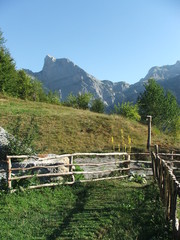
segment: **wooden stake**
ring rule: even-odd
[[[7,175],[8,189],[11,189],[12,188],[11,175],[12,170],[10,169],[12,168],[11,159],[10,157],[7,157]]]
[[[148,134],[147,145],[147,149],[150,153],[151,147],[151,126],[152,116],[148,115],[147,117],[148,125]]]

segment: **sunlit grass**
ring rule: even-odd
[[[120,239],[124,240],[131,239],[140,239],[144,240],[153,239],[171,239],[171,233],[168,227],[167,223],[164,219],[163,207],[159,198],[159,192],[157,186],[151,182],[147,185],[141,185],[136,183],[124,181],[104,181],[104,182],[81,184],[70,186],[64,186],[53,188],[49,188],[38,190],[33,190],[14,193],[9,195],[4,193],[0,195],[0,222],[1,228],[0,235],[0,239],[4,240],[9,239],[17,240],[22,239],[82,239]]]
[[[128,135],[131,139],[131,148],[133,152],[136,149],[146,150],[147,136],[147,126],[141,124],[116,115],[109,115],[93,113],[87,110],[79,110],[62,106],[35,102],[25,101],[17,99],[4,97],[1,94],[0,99],[0,125],[5,128],[8,128],[8,124],[20,116],[23,122],[25,123],[33,116],[39,128],[39,137],[36,141],[37,147],[46,152],[60,153],[71,152],[77,152],[112,151],[112,135],[114,139],[114,145],[118,149],[118,144],[121,143],[121,148],[128,145]],[[152,134],[152,145],[159,144],[162,148],[163,146],[174,147],[179,147],[179,143],[172,138],[159,132],[155,129]],[[123,131],[123,147],[122,145],[122,130]]]

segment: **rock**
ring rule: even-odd
[[[31,157],[23,161],[15,162],[12,161],[12,168],[26,168],[38,166],[46,167],[48,168],[44,168],[34,169],[30,171],[25,171],[21,172],[21,175],[41,174],[52,173],[67,173],[69,172],[69,168],[67,165],[67,167],[64,165],[69,164],[69,158],[67,157],[61,157],[57,155],[53,154],[49,154],[42,158],[36,157]],[[41,182],[46,182],[63,180],[63,178],[62,176],[52,177],[54,176],[50,177],[45,177],[39,178]],[[3,162],[1,162],[0,165],[0,181],[2,178],[6,179],[6,172],[7,164]],[[19,173],[19,171],[13,171],[12,175],[16,177]],[[51,168],[51,166],[56,166],[57,164],[57,167],[55,168]]]
[[[6,157],[6,153],[9,142],[8,137],[9,139],[9,135],[7,131],[1,127],[0,128],[0,161],[5,160]]]
[[[6,130],[1,127],[0,128],[0,148],[4,146],[7,146],[8,144],[8,136],[9,136]]]

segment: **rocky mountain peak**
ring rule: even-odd
[[[34,73],[26,68],[25,70],[29,75],[40,80],[43,84],[45,88],[62,92],[61,93],[61,99],[65,100],[70,93],[77,95],[79,92],[83,93],[88,92],[92,93],[95,98],[101,98],[107,106],[112,107],[116,104],[120,102],[130,101],[136,102],[137,98],[140,93],[144,91],[144,83],[148,81],[148,79],[153,78],[166,89],[171,90],[177,98],[180,104],[179,94],[180,95],[178,88],[180,85],[180,61],[178,61],[173,65],[167,65],[159,67],[157,66],[151,68],[146,76],[136,83],[131,85],[125,82],[119,82],[115,83],[111,81],[107,80],[101,81],[86,72],[81,68],[68,59],[64,58],[57,59],[51,55],[47,55],[44,60],[44,64],[43,69],[39,72]]]
[[[172,78],[177,76],[180,75],[180,61],[177,61],[175,64],[171,65],[166,65],[159,67],[160,66],[155,66],[153,67],[149,70],[147,75],[141,80],[145,81],[151,78],[155,79],[156,80],[162,80]]]
[[[76,65],[68,59],[67,58],[63,58],[57,59],[54,57],[50,55],[46,55],[46,57],[44,59],[44,64],[43,69],[45,70],[47,68],[52,68],[50,67],[58,65],[58,67],[61,67],[69,65],[74,66]]]
[[[50,64],[54,62],[56,62],[56,58],[50,55],[46,55],[45,59],[44,60],[44,64]]]

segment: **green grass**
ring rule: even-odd
[[[33,117],[39,128],[39,137],[35,143],[38,149],[42,149],[43,153],[55,153],[88,152],[93,152],[112,151],[112,144],[111,140],[113,135],[115,147],[120,143],[122,152],[122,148],[121,129],[123,129],[125,142],[128,146],[128,134],[132,140],[131,146],[133,151],[139,149],[142,151],[146,151],[147,137],[147,126],[134,121],[129,120],[123,117],[115,115],[109,115],[94,113],[87,110],[79,110],[62,106],[21,100],[7,97],[0,95],[0,125],[6,129],[8,129],[9,122],[13,123],[20,116],[22,120],[22,125],[27,123],[33,115]],[[160,147],[179,148],[180,144],[179,140],[161,133],[155,128],[152,133],[152,145],[159,144]]]
[[[159,192],[157,186],[150,182],[146,185],[142,185],[125,181],[104,181],[104,182],[80,184],[69,186],[64,186],[30,191],[18,192],[12,194],[0,193],[0,224],[1,228],[0,233],[0,239],[5,240],[18,240],[45,239],[49,240],[56,239],[89,239],[112,239],[131,240],[138,239],[142,240],[157,239],[171,239],[171,233],[164,219],[163,210],[159,197]]]

